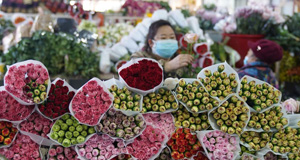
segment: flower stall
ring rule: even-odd
[[[4,77],[5,83],[0,92],[1,99],[0,122],[0,155],[8,159],[83,159],[87,160],[106,159],[190,159],[197,160],[207,159],[211,160],[220,159],[236,160],[282,158],[299,159],[299,129],[300,119],[296,117],[299,110],[299,102],[292,99],[281,103],[282,93],[267,83],[248,76],[240,79],[235,71],[225,62],[206,67],[193,78],[174,81],[175,85],[171,86],[163,80],[162,69],[156,60],[144,58],[124,64],[119,70],[120,80],[114,79],[103,81],[96,78],[91,79],[78,90],[73,89],[67,82],[59,78],[51,82],[47,69],[41,62],[33,60],[16,63],[8,67],[8,71]],[[40,148],[46,148],[46,152]]]

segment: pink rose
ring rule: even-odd
[[[94,156],[98,156],[99,152],[99,150],[95,149],[93,149],[92,154]]]
[[[234,145],[238,144],[237,143],[236,138],[235,137],[231,137],[230,139],[230,143]]]
[[[84,156],[88,159],[91,159],[92,158],[92,154],[90,153],[88,153]]]
[[[80,156],[83,157],[85,156],[86,152],[84,148],[80,148],[82,149],[78,149],[80,150],[78,151]]]
[[[99,158],[95,157],[92,157],[91,160],[97,160]]]
[[[61,146],[57,146],[56,151],[58,154],[63,153],[63,148]]]
[[[106,147],[106,150],[111,151],[115,148],[114,147],[113,145],[110,145]]]
[[[234,155],[233,152],[228,152],[227,155],[228,160],[229,159],[233,159]]]
[[[213,134],[212,132],[208,132],[207,134],[206,132],[206,137],[209,138],[210,138],[214,135]]]
[[[52,147],[49,151],[49,155],[52,157],[56,156],[56,150],[53,148]]]
[[[213,144],[215,143],[215,139],[214,138],[210,138],[209,141],[212,145]]]
[[[58,160],[64,160],[64,158],[65,158],[63,154],[59,154],[57,157]]]
[[[100,156],[98,156],[98,160],[105,160],[106,158],[102,155]]]
[[[85,149],[87,153],[90,152],[92,152],[93,148],[90,146],[86,146]]]
[[[105,155],[107,153],[105,149],[101,150],[100,151],[100,155]]]
[[[222,142],[223,140],[223,138],[221,137],[217,137],[216,140],[218,143]]]
[[[32,154],[32,155],[34,158],[38,158],[40,156],[39,151],[34,151]]]
[[[215,137],[219,137],[221,133],[221,131],[215,130],[217,131],[213,131],[213,136]]]
[[[105,154],[105,158],[108,159],[112,156],[111,152],[108,152]]]
[[[299,111],[299,103],[294,99],[291,98],[283,102],[283,105],[287,112],[288,113],[298,113]]]

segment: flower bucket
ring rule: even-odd
[[[227,45],[231,47],[237,51],[241,57],[241,58],[237,63],[236,61],[236,66],[237,68],[241,68],[243,65],[243,61],[245,56],[246,56],[249,49],[248,44],[248,42],[255,42],[259,40],[264,38],[264,35],[258,35],[240,34],[233,34],[223,33],[223,40],[228,37],[230,38],[227,43]]]

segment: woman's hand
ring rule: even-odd
[[[164,68],[166,72],[170,72],[186,66],[187,66],[192,63],[194,59],[192,55],[186,54],[180,54],[173,59],[165,63],[165,64]]]

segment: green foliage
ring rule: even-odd
[[[191,16],[190,12],[188,12],[190,11],[186,9],[182,9],[181,12],[184,16],[186,18]]]
[[[168,12],[171,11],[171,7],[170,7],[168,2],[160,1],[159,4],[160,4],[162,8],[166,9]]]
[[[46,66],[51,76],[61,74],[68,76],[81,77],[88,78],[97,77],[99,72],[98,69],[99,59],[96,53],[92,53],[85,44],[75,37],[64,33],[59,33],[57,34],[49,32],[43,31],[39,31],[34,33],[32,37],[28,39],[24,39],[14,46],[10,48],[8,53],[3,57],[5,63],[8,65],[21,61],[32,59],[40,61]]]

